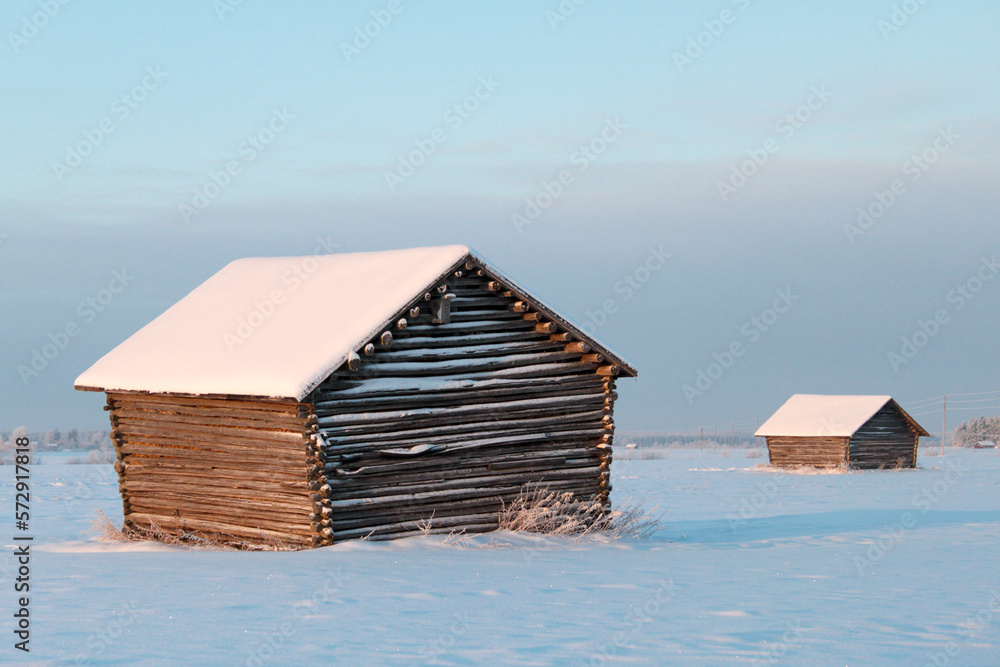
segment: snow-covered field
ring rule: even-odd
[[[577,664],[1000,665],[1000,457],[993,451],[949,450],[944,458],[921,453],[919,470],[837,474],[788,474],[754,469],[762,460],[734,453],[670,450],[665,459],[614,462],[615,500],[641,499],[665,512],[663,529],[648,541],[609,543],[498,533],[455,544],[434,536],[389,543],[351,543],[306,552],[252,553],[99,542],[88,532],[98,507],[120,520],[117,481],[110,466],[43,464],[32,469],[31,656],[14,650],[13,467],[1,467],[3,505],[8,508],[0,611],[5,619],[0,661],[51,664],[207,664],[229,665],[360,664]]]

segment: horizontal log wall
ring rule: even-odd
[[[615,369],[590,351],[588,346],[557,330],[518,295],[509,291],[471,263],[430,291],[391,331],[391,343],[381,333],[363,348],[352,370],[346,365],[311,394],[316,420],[316,442],[326,475],[321,523],[335,541],[355,538],[388,539],[426,532],[480,532],[496,529],[503,504],[512,502],[527,485],[540,484],[573,494],[575,500],[609,503]],[[433,300],[451,294],[449,320],[432,324]]]
[[[310,427],[309,406],[297,403],[108,392],[108,400],[126,525],[144,531],[156,529],[170,535],[190,535],[232,545],[289,548],[314,547],[319,528],[313,518],[317,512],[311,484],[321,473],[306,437]]]
[[[901,413],[890,403],[877,413],[852,436],[850,444],[850,466],[857,468],[868,468],[915,467],[916,461],[918,435]]]
[[[820,467],[833,467],[846,463],[849,439],[845,437],[772,437],[766,437],[771,465],[784,466],[806,465]]]

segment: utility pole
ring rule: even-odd
[[[735,420],[733,420],[732,432],[731,443],[730,445],[732,449],[735,445]]]
[[[702,425],[700,428],[699,444],[699,448],[703,449],[704,445],[704,428]]]
[[[942,427],[941,444],[941,448],[940,452],[943,457],[944,451],[946,432],[947,399],[947,394],[944,394],[943,410]]]

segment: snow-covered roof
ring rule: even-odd
[[[763,437],[850,437],[886,405],[891,402],[922,436],[928,434],[889,396],[849,395],[823,395],[798,394],[791,396],[754,434]]]
[[[301,399],[347,360],[347,356],[390,325],[406,308],[469,258],[485,266],[465,245],[313,256],[239,259],[229,264],[113,350],[76,378],[75,387],[82,390],[248,396]],[[585,340],[630,375],[636,374],[630,365],[549,309],[541,311]],[[508,281],[503,280],[535,305],[537,301]]]

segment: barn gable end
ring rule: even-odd
[[[849,459],[853,467],[862,468],[876,468],[888,466],[907,467],[915,467],[919,435],[927,435],[912,419],[905,415],[895,401],[890,400],[874,415],[852,435],[850,442]]]
[[[384,539],[422,532],[495,530],[502,504],[512,502],[528,484],[543,484],[552,490],[572,492],[578,500],[608,504],[615,378],[611,366],[587,344],[559,331],[522,295],[506,290],[472,260],[432,291],[426,305],[450,295],[450,323],[433,324],[435,309],[418,306],[409,312],[405,329],[394,329],[392,345],[373,344],[354,370],[342,369],[311,393],[329,485],[330,527],[336,540],[360,537]]]

